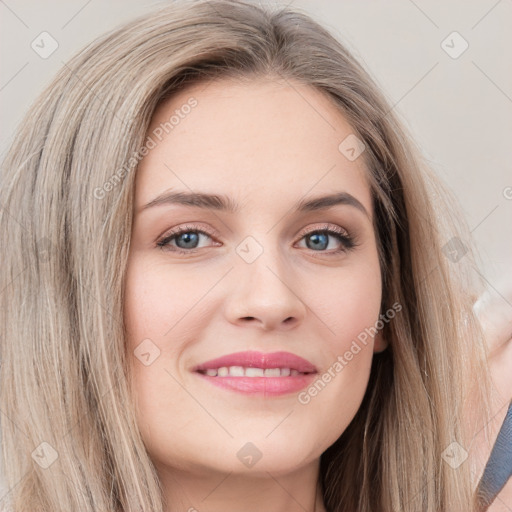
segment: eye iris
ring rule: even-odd
[[[323,233],[313,233],[306,238],[306,243],[308,247],[308,248],[312,249],[317,248],[323,249],[327,248],[328,244],[328,235]],[[311,240],[313,244],[313,246],[312,247],[309,241]]]
[[[182,233],[176,237],[176,244],[181,248],[195,248],[195,245],[198,243],[199,239],[199,235],[198,233],[190,232],[184,232],[186,233]],[[178,243],[180,240],[185,242],[185,245],[183,246]]]

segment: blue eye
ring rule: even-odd
[[[195,248],[198,243],[200,238],[200,234],[195,232],[186,232],[179,235],[175,235],[176,242],[179,248],[190,249]],[[180,246],[179,242],[183,242],[184,246]]]
[[[197,246],[201,238],[204,237],[211,238],[211,235],[204,231],[193,227],[183,227],[170,234],[156,244],[163,249],[164,249],[181,253],[189,253],[196,252],[198,248]],[[170,245],[172,241],[177,245]]]
[[[324,253],[328,256],[333,256],[342,252],[346,252],[357,245],[352,237],[343,229],[336,226],[331,226],[327,225],[322,228],[303,233],[299,241],[305,240],[306,244],[306,248],[310,249],[314,252]],[[156,244],[163,250],[166,250],[180,254],[191,254],[196,252],[200,249],[209,246],[207,245],[199,246],[202,239],[212,239],[212,235],[205,231],[192,226],[184,226],[169,234]],[[336,240],[338,247],[332,247],[331,239]]]
[[[338,249],[334,251],[335,253],[341,250],[346,250],[352,248],[354,244],[353,240],[347,235],[334,230],[329,229],[327,230],[320,230],[309,232],[303,237],[306,241],[306,246],[311,249],[317,252],[320,251],[324,251],[329,248],[330,242],[330,238],[336,239],[344,249]]]

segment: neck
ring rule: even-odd
[[[158,469],[167,504],[166,512],[240,512],[259,512],[263,510],[271,512],[325,512],[319,478],[319,459],[306,466],[285,474],[275,474],[270,471],[264,471],[241,474],[232,472],[224,473],[202,470],[194,473],[167,467]]]

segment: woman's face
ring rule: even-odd
[[[148,135],[152,141],[137,171],[134,222],[126,280],[125,320],[128,334],[127,347],[134,374],[133,387],[140,430],[149,453],[157,468],[169,470],[284,473],[312,462],[341,435],[358,410],[368,382],[373,352],[385,347],[379,333],[374,339],[367,334],[380,318],[381,284],[370,191],[351,127],[323,94],[307,86],[263,80],[248,82],[217,81],[187,88],[157,108]]]

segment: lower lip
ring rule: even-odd
[[[314,378],[316,374],[312,373],[286,377],[213,377],[197,372],[198,376],[219,387],[245,394],[250,395],[277,396],[297,392],[309,385]]]

